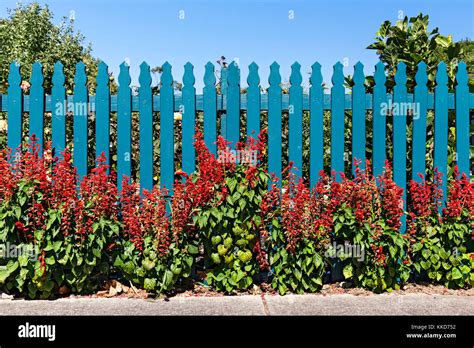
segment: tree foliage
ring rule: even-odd
[[[95,86],[95,79],[99,60],[91,55],[92,50],[91,45],[84,45],[84,36],[74,28],[74,19],[64,17],[57,26],[53,22],[53,14],[49,8],[34,2],[26,5],[19,3],[15,9],[9,9],[7,18],[0,18],[0,93],[6,93],[8,82],[9,66],[12,61],[18,62],[21,67],[21,72],[24,80],[28,80],[31,74],[32,64],[37,61],[41,62],[43,66],[45,79],[44,86],[48,93],[51,88],[51,79],[53,74],[55,61],[63,62],[68,93],[72,92],[74,83],[75,64],[82,59],[87,66],[88,84],[89,90],[93,91]],[[116,85],[112,82],[112,87]]]
[[[405,62],[408,80],[407,85],[410,91],[415,85],[415,77],[418,63],[423,61],[427,64],[428,84],[429,89],[432,90],[435,85],[435,77],[438,64],[442,61],[446,63],[449,80],[448,81],[449,88],[453,89],[457,64],[463,58],[464,54],[463,49],[464,45],[460,42],[454,42],[451,35],[445,36],[440,34],[438,27],[431,30],[428,29],[429,23],[429,16],[421,13],[418,16],[410,18],[406,17],[402,20],[397,21],[394,25],[388,20],[383,22],[376,34],[375,41],[366,48],[376,50],[381,61],[386,64],[386,68],[388,75],[387,88],[393,87],[397,64],[401,62]]]

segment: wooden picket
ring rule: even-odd
[[[88,107],[89,109],[88,100],[87,79],[84,62],[80,62],[76,64],[75,84],[73,100],[74,112],[73,132],[74,136],[73,157],[75,167],[80,178],[87,175],[88,169],[87,155],[88,151]]]
[[[340,173],[344,173],[344,164],[345,160],[344,149],[344,139],[345,117],[345,107],[344,103],[345,93],[344,82],[343,65],[339,62],[333,66],[334,71],[332,79],[333,86],[331,89],[331,170],[335,172],[337,179],[340,179]]]
[[[57,107],[51,108],[52,116],[52,147],[54,150],[56,156],[60,157],[65,149],[66,147],[66,121],[67,109],[66,90],[64,86],[65,80],[63,63],[57,62],[54,67],[54,73],[52,79],[53,85],[51,94],[51,103]]]
[[[421,178],[418,173],[425,174],[426,162],[425,152],[426,146],[426,136],[427,118],[426,114],[427,110],[427,103],[428,89],[426,85],[428,80],[426,72],[426,64],[422,61],[418,66],[417,72],[415,77],[416,85],[414,92],[414,102],[419,104],[419,115],[416,115],[413,119],[413,135],[412,158],[412,179],[419,182]]]
[[[373,90],[373,140],[372,147],[373,155],[372,162],[373,172],[375,176],[381,175],[384,169],[386,157],[386,115],[382,113],[382,105],[387,102],[387,97],[385,84],[386,82],[386,78],[384,70],[384,64],[380,62],[377,63],[374,77],[375,83]]]
[[[132,151],[131,144],[132,117],[131,110],[131,104],[132,98],[130,85],[131,81],[129,70],[129,66],[125,63],[120,64],[120,73],[118,78],[119,86],[118,90],[117,117],[117,172],[118,188],[121,192],[123,178],[131,178],[131,155]]]
[[[20,67],[15,61],[10,64],[10,72],[8,80],[8,119],[7,117],[8,124],[7,145],[12,151],[16,151],[21,146],[22,136],[22,126],[23,122],[22,118],[23,108],[23,104],[22,93],[20,85],[21,82]]]
[[[208,62],[205,67],[205,71],[204,80],[205,87],[203,89],[203,104],[204,122],[203,126],[204,132],[204,140],[207,147],[213,155],[217,154],[216,148],[217,130],[217,103],[216,82],[216,78],[214,74],[214,65],[210,62]]]
[[[470,152],[469,145],[470,117],[469,112],[470,107],[469,104],[469,98],[468,75],[465,62],[461,62],[458,66],[458,70],[456,76],[456,98],[455,102],[456,116],[456,145],[457,161],[460,172],[469,175],[470,160],[469,157]]]
[[[182,90],[183,100],[182,117],[182,168],[184,172],[191,173],[195,171],[195,161],[194,138],[196,105],[195,99],[196,91],[194,87],[195,79],[193,73],[193,65],[188,62],[185,66],[185,72],[183,78],[184,85]]]
[[[247,81],[248,85],[247,94],[247,135],[256,138],[260,132],[260,124],[261,96],[259,82],[260,84],[260,79],[258,73],[258,65],[254,62],[249,65],[249,73]]]
[[[323,170],[324,150],[324,145],[323,141],[324,137],[324,121],[323,117],[324,107],[324,92],[322,84],[323,82],[323,78],[321,72],[321,66],[318,62],[312,65],[312,71],[310,79],[311,86],[309,91],[310,105],[310,184],[312,188],[315,185],[319,178],[319,172]]]
[[[29,132],[30,138],[34,135],[39,146],[39,150],[41,153],[43,144],[44,122],[44,91],[43,84],[44,80],[43,77],[42,66],[40,62],[34,63],[32,68],[30,100],[30,117]]]
[[[162,67],[163,70],[161,78],[161,88],[160,92],[161,96],[160,105],[160,183],[162,188],[166,188],[169,192],[172,188],[174,180],[174,99],[173,78],[171,72],[171,66],[167,61]],[[153,142],[149,140],[148,142]]]
[[[227,104],[226,111],[227,109],[226,120],[226,138],[230,143],[231,146],[234,146],[240,139],[240,72],[238,67],[236,63],[232,62],[228,69],[227,84],[228,82],[227,93]]]
[[[279,71],[279,65],[275,61],[270,67],[270,71],[269,82],[270,86],[268,90],[268,171],[277,177],[281,177],[282,167],[282,118],[281,120],[282,104],[281,77]]]
[[[20,85],[22,81],[19,65],[14,62],[10,65],[8,95],[0,95],[0,111],[7,112],[8,127],[7,146],[15,151],[21,144],[23,133],[23,113],[29,113],[29,137],[34,134],[40,147],[44,142],[44,112],[51,112],[52,144],[55,155],[60,155],[66,147],[66,118],[73,115],[73,159],[79,176],[87,175],[89,146],[88,131],[89,114],[95,115],[95,157],[104,152],[108,164],[112,157],[110,141],[116,141],[116,167],[119,190],[123,179],[132,177],[132,159],[139,159],[139,180],[141,189],[151,190],[154,183],[154,164],[159,156],[159,184],[172,192],[175,170],[175,112],[182,114],[182,170],[188,173],[195,171],[195,152],[193,144],[197,123],[196,112],[203,112],[203,130],[205,143],[213,154],[217,156],[216,141],[218,132],[217,115],[221,112],[220,134],[226,137],[233,145],[241,139],[241,111],[246,112],[246,135],[256,137],[265,121],[261,111],[268,111],[268,164],[268,170],[277,177],[281,176],[284,155],[294,164],[294,173],[315,185],[324,166],[325,148],[330,150],[330,169],[335,172],[338,180],[349,161],[359,160],[364,169],[367,149],[372,149],[371,159],[374,175],[382,174],[387,156],[387,116],[393,116],[393,160],[394,180],[403,190],[406,201],[407,179],[420,180],[419,175],[436,168],[441,173],[444,199],[447,193],[448,155],[448,110],[455,110],[456,142],[455,159],[461,173],[470,174],[470,113],[474,108],[474,94],[469,92],[466,64],[462,62],[457,66],[455,93],[448,91],[446,63],[438,64],[434,94],[427,89],[428,78],[424,61],[418,65],[413,94],[408,93],[406,67],[403,62],[397,65],[393,93],[387,93],[385,67],[380,61],[375,67],[373,94],[366,92],[364,66],[359,61],[354,67],[352,92],[347,93],[344,83],[343,65],[339,62],[334,65],[330,94],[325,94],[320,64],[316,62],[311,67],[309,95],[303,92],[303,81],[300,64],[296,61],[291,67],[289,94],[283,94],[279,63],[271,64],[267,92],[262,92],[257,63],[251,63],[246,81],[248,85],[245,95],[241,90],[240,67],[234,62],[220,72],[219,91],[213,63],[206,63],[202,96],[196,93],[194,67],[190,62],[184,66],[182,94],[176,93],[170,63],[163,64],[159,94],[152,95],[150,66],[144,61],[140,66],[138,95],[132,95],[129,67],[126,63],[120,65],[117,95],[110,95],[108,66],[103,61],[98,64],[96,96],[89,96],[84,62],[76,65],[73,95],[66,95],[64,68],[60,61],[55,64],[52,79],[51,95],[45,95],[43,69],[39,61],[32,66],[30,94],[24,94]],[[426,162],[427,110],[434,110],[434,166],[429,168]],[[304,112],[309,112],[309,173],[303,174],[304,117]],[[139,117],[139,154],[132,152],[132,115],[136,111]],[[289,116],[288,154],[282,152],[282,114],[286,110]],[[414,103],[417,107],[414,114],[399,106],[397,113],[387,114],[387,105]],[[154,113],[159,113],[159,155],[153,152],[155,122]],[[330,111],[330,145],[324,142],[324,111]],[[350,115],[352,136],[350,149],[344,147],[346,121]],[[117,112],[117,139],[110,139],[110,121],[112,112]],[[373,117],[371,143],[366,138],[367,119],[366,114],[370,109]],[[407,117],[413,117],[412,144],[407,144]],[[407,168],[407,145],[411,146],[411,168]],[[346,154],[349,149],[352,153],[352,159]],[[412,175],[407,178],[409,169]]]
[[[289,161],[293,163],[294,167],[294,173],[301,176],[302,166],[303,142],[302,138],[303,130],[302,132],[303,99],[302,78],[300,70],[302,66],[296,62],[291,66],[292,72],[290,78],[291,86],[289,90],[289,98],[290,102],[289,109],[289,144],[288,148],[289,154]]]
[[[139,81],[140,85],[139,90],[139,96],[140,106],[139,115],[139,123],[140,171],[140,185],[141,189],[151,191],[153,184],[153,111],[150,68],[146,62],[143,62],[140,66],[140,72]]]
[[[96,91],[96,105],[95,109],[96,113],[95,131],[96,139],[96,159],[103,153],[105,156],[106,164],[109,164],[110,154],[109,155],[110,143],[110,99],[109,80],[108,67],[104,62],[100,62],[98,66],[97,84]]]
[[[406,110],[399,107],[398,109],[398,113],[393,115],[393,175],[395,183],[400,187],[404,189],[403,192],[404,208],[406,208],[406,179],[407,175],[406,164],[407,143],[406,131],[407,119]],[[398,64],[395,79],[396,84],[394,88],[393,99],[393,103],[399,105],[407,104],[407,91],[406,84],[407,80],[405,63],[402,62]],[[402,215],[402,230],[405,230],[406,216]]]
[[[441,62],[438,66],[436,77],[435,98],[435,107],[434,130],[434,167],[442,176],[442,184],[443,196],[446,197],[447,187],[447,170],[448,142],[448,106],[447,102],[448,96],[448,88],[447,84],[448,80],[445,63]],[[442,206],[439,207],[441,213]],[[444,205],[445,200],[443,200]]]
[[[352,159],[353,173],[356,165],[355,160],[360,161],[359,166],[363,171],[365,168],[366,134],[365,125],[366,120],[365,115],[365,88],[364,84],[365,80],[362,63],[358,62],[354,68],[354,76],[353,78],[354,84],[352,96],[352,152],[353,161]]]

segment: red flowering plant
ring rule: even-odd
[[[126,279],[151,293],[160,293],[170,291],[179,279],[189,276],[193,262],[193,254],[197,253],[197,247],[187,243],[186,226],[181,223],[181,205],[176,203],[181,201],[180,185],[178,185],[171,203],[171,215],[167,213],[167,191],[156,186],[150,191],[144,190],[141,195],[139,185],[135,183],[130,183],[128,179],[124,179],[120,201],[123,229],[117,243],[114,265],[120,269]]]
[[[367,288],[375,292],[390,291],[398,288],[408,280],[410,272],[409,261],[407,254],[408,240],[398,231],[401,224],[400,220],[403,213],[402,189],[396,186],[392,179],[392,173],[390,165],[386,162],[384,173],[376,179],[370,172],[370,163],[367,162],[366,169],[362,170],[356,161],[355,177],[351,180],[341,173],[342,182],[332,181],[331,188],[331,205],[334,212],[333,217],[334,228],[333,237],[333,242],[327,252],[328,257],[335,257],[342,261],[344,278],[352,281],[355,285]]]
[[[414,269],[415,280],[430,280],[436,283],[441,283],[450,288],[465,287],[474,285],[474,277],[473,272],[474,262],[467,252],[472,252],[472,246],[474,206],[474,185],[470,183],[465,174],[461,176],[456,165],[453,171],[453,176],[449,182],[446,206],[442,208],[441,174],[434,170],[433,181],[427,182],[422,174],[419,182],[412,180],[409,186],[410,197],[407,228],[411,240],[410,253]]]
[[[4,267],[0,271],[0,286],[6,291],[23,293],[32,298],[39,296],[43,298],[51,297],[58,293],[74,292],[79,293],[93,290],[99,283],[98,276],[107,274],[108,266],[108,256],[105,250],[111,242],[112,236],[119,228],[115,203],[116,191],[112,175],[108,175],[106,166],[103,158],[99,158],[98,166],[87,176],[83,178],[78,189],[77,176],[71,160],[71,155],[66,151],[60,160],[51,157],[51,150],[47,144],[42,155],[32,136],[32,143],[28,145],[25,152],[17,151],[13,159],[7,150],[0,152],[0,241],[5,247],[3,252],[15,250],[16,254],[10,254],[0,260]]]
[[[269,254],[270,266],[273,274],[272,281],[272,287],[282,295],[288,292],[302,293],[307,292],[314,292],[322,287],[326,266],[324,253],[329,243],[329,235],[332,228],[332,210],[330,202],[330,188],[329,177],[322,172],[320,174],[320,179],[312,191],[302,179],[297,177],[290,162],[288,169],[288,178],[283,181],[281,191],[274,185],[267,195],[265,203],[270,209],[273,215],[270,232],[271,238],[267,239],[269,246]]]
[[[202,133],[197,131],[195,144],[197,163],[197,171],[186,179],[184,183],[178,183],[174,190],[186,192],[183,212],[198,233],[198,239],[203,247],[205,264],[209,284],[218,290],[229,292],[238,289],[247,289],[261,268],[266,268],[267,263],[260,233],[263,229],[261,205],[267,190],[270,177],[261,165],[264,150],[263,131],[259,134],[257,141],[250,136],[245,143],[239,141],[233,149],[221,136],[217,140],[218,156],[211,155],[203,140]]]

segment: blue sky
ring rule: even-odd
[[[153,67],[168,61],[172,64],[174,78],[181,82],[184,64],[189,60],[195,67],[196,87],[201,89],[205,63],[210,60],[214,62],[223,54],[230,61],[237,57],[242,69],[242,86],[246,85],[247,67],[253,60],[259,65],[262,85],[267,86],[269,66],[274,60],[280,63],[283,81],[289,79],[291,64],[297,60],[301,65],[305,85],[309,77],[310,66],[317,60],[323,65],[324,81],[330,82],[333,64],[339,60],[346,63],[345,74],[351,74],[355,63],[359,60],[365,65],[365,73],[370,74],[376,61],[375,51],[364,49],[371,43],[380,24],[385,20],[396,21],[399,16],[414,16],[421,12],[429,14],[431,27],[439,27],[442,34],[452,34],[455,40],[474,37],[474,0],[260,0],[236,0],[232,1],[198,0],[179,1],[163,0],[51,0],[38,2],[48,4],[54,13],[56,23],[63,16],[75,15],[75,27],[80,30],[93,45],[93,54],[106,62],[117,77],[119,64],[127,58],[131,63],[132,84],[137,84],[140,63],[145,60]],[[15,7],[17,0],[1,0],[0,17],[6,16],[6,8]]]

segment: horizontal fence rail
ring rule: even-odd
[[[53,112],[57,101],[53,100],[52,96],[48,95],[44,99],[45,112]],[[173,103],[175,112],[180,112],[183,107],[183,96],[180,94],[175,94]],[[219,94],[216,97],[216,105],[215,110],[220,111],[225,111],[227,106],[223,95]],[[364,106],[365,110],[373,110],[373,99],[374,97],[372,93],[366,93],[364,99]],[[196,97],[196,111],[205,111],[205,103],[203,94],[198,94]],[[134,94],[131,98],[131,112],[140,112],[139,103],[139,96]],[[118,112],[118,95],[110,95],[110,112]],[[8,95],[0,95],[0,111],[4,112],[8,112]],[[455,93],[448,93],[447,105],[449,110],[455,110],[456,106]],[[290,94],[282,94],[282,111],[288,111],[290,106]],[[303,94],[302,105],[302,111],[311,111],[309,94]],[[260,95],[261,100],[260,111],[268,111],[268,93]],[[322,106],[324,110],[331,110],[331,94],[324,94]],[[241,111],[248,111],[248,94],[241,94],[240,107]],[[153,112],[160,112],[161,99],[160,95],[153,95]],[[435,98],[434,93],[428,93],[426,101],[426,109],[434,109],[434,104]],[[352,110],[352,95],[346,94],[344,98],[344,106],[345,110]],[[23,95],[23,112],[30,112],[30,95]],[[89,95],[89,112],[95,112],[97,103],[95,95]],[[469,97],[468,104],[470,109],[474,109],[474,93],[469,93]],[[66,106],[73,103],[74,99],[74,95],[68,95],[66,99]],[[407,96],[407,103],[414,103],[415,99],[414,94],[410,93]],[[387,103],[393,100],[393,94],[386,94],[385,99]]]
[[[461,173],[470,174],[470,114],[474,107],[474,94],[469,92],[466,64],[462,62],[457,66],[455,91],[449,92],[446,66],[443,62],[438,65],[434,91],[429,91],[427,85],[428,80],[425,63],[420,63],[415,77],[416,85],[408,94],[405,63],[398,64],[393,91],[387,92],[385,66],[380,61],[376,66],[373,89],[368,93],[365,83],[364,66],[359,62],[354,66],[353,87],[346,89],[342,63],[335,63],[331,89],[324,88],[320,63],[313,64],[307,94],[302,85],[303,81],[300,63],[292,64],[288,90],[283,90],[278,62],[270,65],[269,86],[265,92],[261,87],[257,63],[250,64],[246,90],[241,89],[240,69],[234,62],[221,71],[219,82],[212,62],[205,65],[203,94],[197,94],[192,63],[186,63],[181,93],[175,90],[171,64],[165,63],[162,67],[159,94],[153,94],[150,66],[145,62],[141,64],[138,90],[132,91],[129,66],[122,62],[118,79],[119,88],[116,95],[110,94],[108,66],[103,62],[99,62],[95,95],[88,94],[85,63],[79,62],[76,66],[73,95],[66,95],[63,65],[59,62],[55,64],[50,95],[45,95],[43,70],[40,62],[33,65],[29,95],[22,92],[20,66],[14,62],[10,66],[7,95],[0,95],[0,111],[7,113],[8,128],[7,145],[14,150],[21,144],[23,133],[23,113],[29,113],[29,135],[34,134],[43,147],[44,113],[51,113],[52,146],[58,154],[66,148],[66,120],[69,111],[73,110],[73,159],[79,175],[87,175],[89,113],[95,114],[95,155],[104,154],[109,162],[112,141],[116,144],[118,186],[123,176],[131,176],[131,157],[139,158],[140,186],[144,189],[152,189],[154,177],[153,166],[155,159],[153,143],[153,128],[157,119],[153,113],[159,113],[160,186],[172,189],[175,171],[174,112],[182,113],[182,169],[189,174],[195,170],[195,157],[193,141],[198,111],[203,113],[204,140],[211,152],[215,154],[218,129],[233,144],[240,140],[241,112],[246,112],[246,133],[250,135],[260,132],[263,111],[267,113],[268,129],[268,171],[279,177],[282,171],[282,155],[295,164],[295,173],[300,176],[303,162],[303,112],[309,112],[309,184],[314,186],[323,167],[324,146],[323,115],[325,111],[331,111],[330,134],[330,167],[337,173],[344,172],[346,161],[344,147],[347,111],[351,111],[351,145],[352,157],[361,160],[361,166],[365,166],[366,148],[371,147],[373,173],[377,175],[382,173],[387,155],[387,115],[393,115],[392,133],[394,180],[404,191],[405,198],[408,179],[420,180],[416,174],[437,168],[443,175],[443,191],[446,198],[448,161],[448,112],[454,109],[455,119],[456,162]],[[426,168],[427,110],[434,110],[434,145],[433,168]],[[132,113],[139,113],[139,152],[132,154]],[[411,150],[412,178],[407,178],[407,120],[413,118]],[[288,152],[282,154],[282,112],[288,112]],[[366,140],[367,114],[369,110],[373,113],[371,145]],[[117,113],[117,139],[111,139],[110,127],[111,113]],[[221,124],[217,125],[217,113],[226,113]],[[418,112],[417,117],[412,116],[415,105]]]

